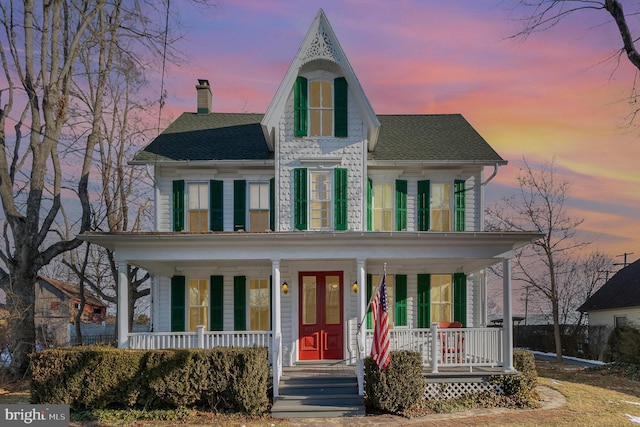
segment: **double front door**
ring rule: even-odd
[[[300,321],[299,360],[343,359],[343,319],[342,272],[300,272],[299,277],[300,290],[299,297],[299,317]]]

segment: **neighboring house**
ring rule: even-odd
[[[71,335],[70,329],[75,327],[76,318],[81,302],[79,287],[71,284],[39,275],[36,280],[35,299],[35,321],[37,340],[39,344],[50,346],[65,346],[69,344]],[[84,309],[81,315],[81,324],[102,324],[106,318],[106,306],[92,293],[85,289],[85,302]]]
[[[614,327],[630,325],[636,328],[640,327],[640,259],[620,270],[577,309],[581,312],[588,314],[590,345],[598,347],[601,356],[609,336]]]
[[[504,161],[460,114],[376,115],[324,13],[319,11],[265,114],[213,113],[211,86],[207,80],[199,80],[197,88],[197,112],[185,112],[135,157],[130,164],[145,166],[154,175],[155,232],[133,233],[89,233],[80,237],[114,250],[120,269],[118,307],[127,307],[127,264],[137,265],[152,273],[151,334],[128,334],[127,310],[120,310],[118,339],[120,347],[147,348],[191,346],[269,346],[274,378],[274,393],[277,397],[280,368],[305,360],[338,360],[357,365],[362,394],[362,361],[369,351],[372,324],[364,311],[386,264],[392,348],[421,351],[425,365],[437,373],[438,365],[497,366],[504,372],[513,372],[511,322],[502,328],[487,328],[485,268],[501,262],[504,268],[504,317],[512,317],[510,262],[512,251],[540,237],[535,233],[484,232],[484,190]],[[438,322],[461,322],[466,345],[464,357],[442,357],[439,341],[431,339]]]

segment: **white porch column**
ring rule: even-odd
[[[128,320],[128,289],[129,287],[127,269],[127,262],[120,260],[118,263],[118,275],[117,296],[118,316],[117,320],[118,326],[117,334],[118,348],[128,348],[128,331],[129,327]]]
[[[366,335],[366,324],[365,313],[367,302],[366,297],[367,289],[365,265],[365,259],[357,259],[357,280],[359,288],[358,293],[358,311],[357,309],[358,322],[363,322],[358,324],[359,329],[357,338],[357,348],[356,365],[359,393],[359,395],[364,395],[364,364]]]
[[[281,292],[280,287],[281,283],[280,260],[272,260],[272,293],[273,299],[272,304],[273,308],[272,319],[272,360],[273,382],[273,397],[276,398],[279,394],[278,387],[282,369],[282,350],[281,317]]]
[[[512,294],[511,271],[511,260],[506,258],[503,262],[503,330],[504,340],[503,355],[504,363],[503,368],[504,372],[514,372],[513,361],[513,323]]]

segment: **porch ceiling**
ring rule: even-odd
[[[248,233],[126,233],[112,234],[86,233],[78,237],[114,251],[117,259],[157,272],[170,275],[178,269],[219,265],[240,267],[248,262],[254,265],[270,266],[273,259],[283,262],[298,260],[329,261],[334,260],[362,259],[372,266],[386,262],[405,265],[420,265],[424,270],[473,272],[485,268],[512,256],[512,251],[540,238],[540,234],[529,232],[326,232],[300,232]]]

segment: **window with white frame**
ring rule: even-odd
[[[188,327],[189,331],[196,331],[199,324],[205,326],[205,330],[209,330],[209,282],[205,279],[188,279]]]
[[[249,183],[249,231],[258,232],[263,232],[269,229],[269,205],[270,201],[269,196],[269,183],[265,182],[256,182],[254,183]]]
[[[395,303],[394,305],[395,297],[395,288],[395,284],[394,275],[387,274],[386,278],[387,298],[388,314],[390,322],[390,325],[395,326]],[[380,275],[374,275],[372,278],[376,291],[377,287],[380,283]]]
[[[269,284],[270,280],[267,278],[261,278],[257,279],[249,279],[249,329],[253,331],[266,331],[270,330],[270,293]]]
[[[441,275],[431,275],[431,287],[430,291],[431,305],[431,322],[451,322],[453,317],[452,308],[453,304],[453,284],[452,275],[445,274]]]
[[[332,186],[332,171],[311,171],[309,175],[310,177],[309,200],[309,208],[310,229],[315,230],[332,229],[332,197],[333,193]]]
[[[433,183],[431,186],[431,225],[430,229],[434,231],[451,231],[451,184],[447,183]]]
[[[373,231],[393,231],[393,217],[394,207],[393,184],[373,184]]]
[[[333,84],[328,81],[314,81],[309,83],[309,136],[332,136],[333,132]]]
[[[194,232],[208,231],[208,222],[209,196],[208,198],[209,188],[207,182],[194,182],[192,183],[188,183],[188,190],[187,194],[188,202],[187,207],[188,205],[188,230]]]

